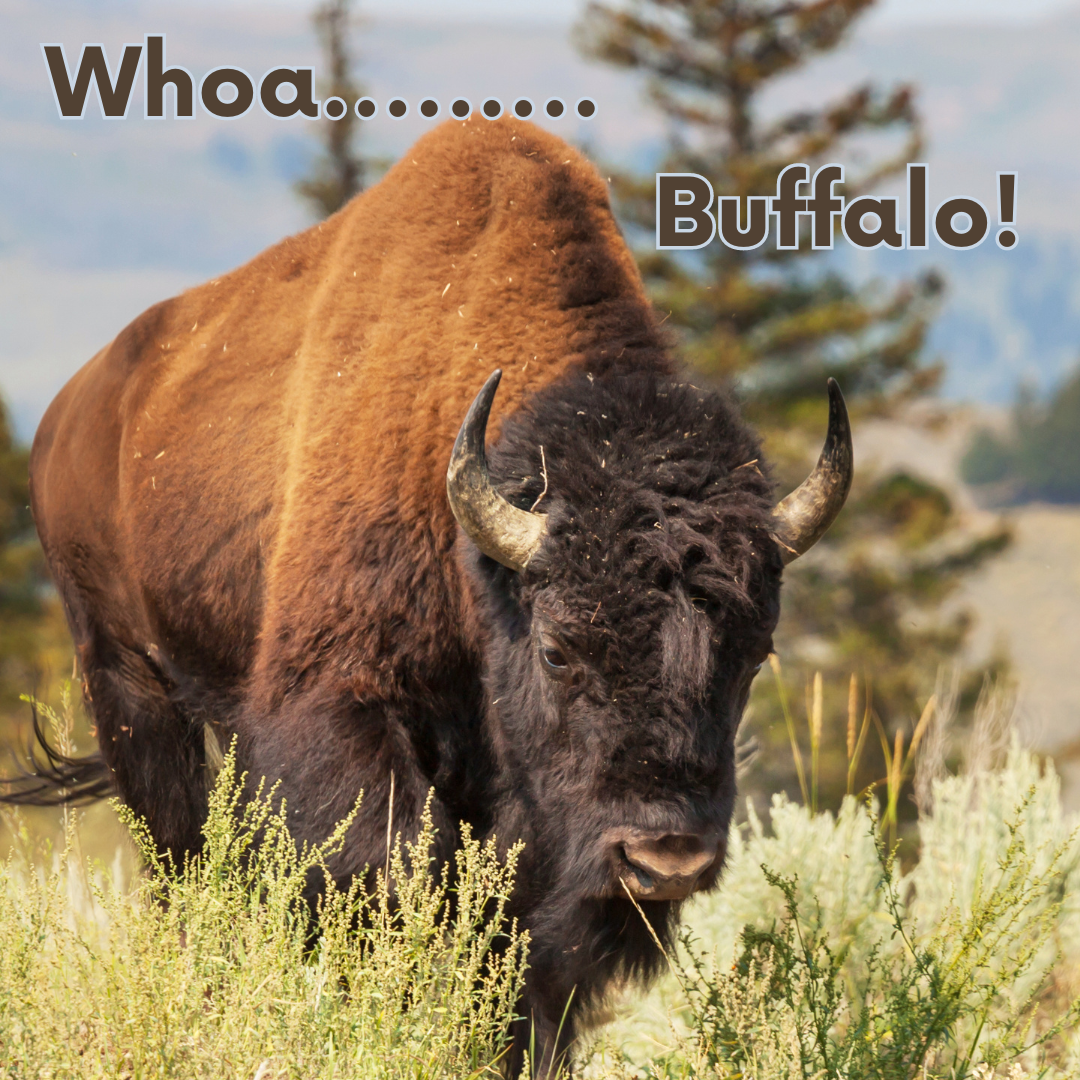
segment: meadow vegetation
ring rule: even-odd
[[[386,1080],[495,1075],[523,972],[528,938],[502,919],[502,907],[512,882],[518,850],[499,860],[494,847],[463,832],[453,885],[430,865],[434,831],[429,814],[415,843],[387,835],[391,881],[379,873],[371,893],[328,889],[314,913],[303,895],[310,879],[323,880],[326,859],[340,844],[351,819],[345,819],[322,846],[298,849],[287,832],[287,808],[270,789],[246,804],[232,754],[227,755],[211,797],[203,853],[180,868],[161,860],[145,827],[119,806],[146,869],[130,881],[80,860],[80,835],[70,815],[63,850],[37,859],[31,851],[15,849],[0,869],[0,1077],[94,1077],[139,1080],[145,1077],[358,1077]]]
[[[839,812],[814,813],[780,795],[772,801],[769,829],[751,809],[746,826],[733,831],[729,865],[721,890],[693,905],[668,977],[643,1003],[630,1002],[596,1047],[588,1075],[599,1077],[884,1080],[1005,1076],[1074,1077],[1080,1075],[1076,996],[1080,969],[1080,905],[1078,901],[1080,850],[1074,825],[1062,815],[1056,776],[1015,745],[999,770],[936,780],[934,811],[920,820],[921,859],[905,874],[882,838],[874,807],[847,796]]]
[[[1054,768],[1008,740],[998,701],[970,741],[966,766],[954,774],[943,770],[949,740],[942,709],[925,710],[918,756],[905,752],[895,774],[922,792],[914,857],[902,865],[890,843],[888,784],[882,802],[855,792],[832,812],[775,795],[766,815],[750,803],[743,823],[733,828],[723,886],[688,906],[680,946],[669,955],[669,973],[647,996],[629,989],[577,1054],[576,1075],[594,1080],[721,1078],[728,1080],[941,1080],[1080,1077],[1080,835],[1062,805]],[[177,868],[159,858],[143,826],[120,809],[145,869],[133,876],[82,859],[75,813],[68,813],[63,850],[36,850],[25,833],[0,868],[0,1077],[302,1077],[451,1078],[497,1076],[527,959],[528,936],[502,918],[517,859],[464,833],[454,873],[448,878],[431,863],[431,820],[414,844],[388,834],[391,880],[377,874],[371,892],[329,890],[313,913],[304,895],[349,825],[347,821],[320,847],[297,849],[288,834],[288,810],[268,791],[245,805],[234,761],[228,756],[213,792],[203,855]]]

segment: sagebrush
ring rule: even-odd
[[[1061,810],[1057,776],[1016,745],[1000,769],[936,781],[933,810],[920,821],[921,860],[903,875],[880,831],[873,805],[848,797],[837,815],[817,813],[777,795],[768,831],[750,805],[747,825],[732,832],[728,866],[721,888],[688,910],[680,951],[670,957],[671,974],[643,1004],[629,1004],[592,1053],[587,1075],[650,1077],[751,1077],[755,1080],[894,1080],[1004,1076],[1080,1077],[1080,1045],[1076,1031],[1080,982],[1080,843],[1075,824]]]
[[[203,853],[178,869],[161,860],[144,826],[119,806],[147,868],[126,890],[100,870],[90,871],[74,857],[75,835],[45,870],[15,853],[0,868],[0,1077],[255,1077],[425,1078],[496,1076],[522,979],[527,938],[501,917],[512,884],[517,848],[501,862],[492,841],[482,844],[465,830],[452,876],[434,870],[431,854],[434,831],[429,815],[415,843],[391,842],[390,883],[379,873],[372,892],[336,890],[325,873],[325,859],[341,842],[350,820],[343,821],[324,845],[298,849],[288,833],[286,808],[269,791],[242,805],[243,780],[229,755],[211,797]],[[310,875],[325,879],[323,898],[314,912],[302,895]]]

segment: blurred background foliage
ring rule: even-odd
[[[52,677],[71,670],[72,648],[58,599],[50,583],[39,543],[36,536],[29,507],[28,448],[16,444],[6,409],[0,403],[0,721],[26,713],[26,706],[20,703],[20,694],[43,693]]]
[[[981,489],[980,494],[987,503],[1002,505],[1036,501],[1073,504],[1080,502],[1080,367],[1076,368],[1041,402],[1030,387],[1022,387],[1018,393],[1007,429],[1001,434],[984,427],[976,431],[961,463],[962,476],[966,482]]]
[[[19,699],[28,693],[51,703],[59,703],[63,678],[71,675],[73,668],[73,648],[59,599],[49,579],[41,547],[35,532],[29,505],[28,449],[15,441],[7,409],[0,402],[0,776],[12,775],[18,767],[11,751],[25,748],[29,742],[31,719],[30,706]],[[56,833],[58,822],[55,810],[29,810],[25,817],[36,833]],[[0,820],[0,858],[7,855],[7,841],[13,838],[6,821]],[[82,716],[79,728],[84,747],[88,746],[86,720]]]
[[[357,151],[360,121],[355,112],[355,103],[366,94],[363,85],[355,78],[351,31],[355,23],[351,0],[327,0],[315,8],[312,18],[329,76],[322,81],[319,89],[323,98],[340,97],[347,107],[339,120],[320,120],[322,152],[315,160],[308,175],[298,180],[293,187],[319,218],[335,212],[366,187],[370,165]]]

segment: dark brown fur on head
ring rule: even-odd
[[[780,557],[770,535],[771,483],[756,465],[760,447],[725,396],[653,373],[580,374],[542,391],[508,422],[489,457],[501,493],[523,510],[538,505],[548,516],[548,535],[524,571],[516,575],[476,552],[470,558],[491,616],[486,668],[492,733],[503,787],[501,812],[528,841],[521,875],[532,926],[550,925],[551,935],[534,938],[531,984],[551,1007],[570,990],[585,1005],[619,975],[650,974],[660,957],[649,934],[604,862],[599,841],[610,829],[717,830],[726,835],[734,799],[734,737],[753,673],[768,654],[779,609]],[[558,641],[569,671],[554,680],[545,674],[542,652],[547,635]],[[645,904],[655,928],[664,940],[677,913],[677,902]]]

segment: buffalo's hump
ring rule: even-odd
[[[267,704],[332,665],[353,695],[384,694],[404,670],[438,670],[447,660],[448,637],[469,651],[474,621],[450,553],[456,531],[443,490],[447,460],[458,426],[476,390],[495,366],[505,371],[489,434],[532,393],[577,365],[599,373],[614,364],[666,371],[652,315],[633,262],[613,220],[603,179],[566,144],[525,121],[474,119],[445,123],[417,143],[380,183],[321,224],[277,244],[238,269],[146,311],[80,371],[51,406],[38,433],[31,462],[35,516],[54,570],[93,584],[99,617],[134,650],[157,644],[181,670],[197,670],[206,689],[234,687],[241,677]]]

